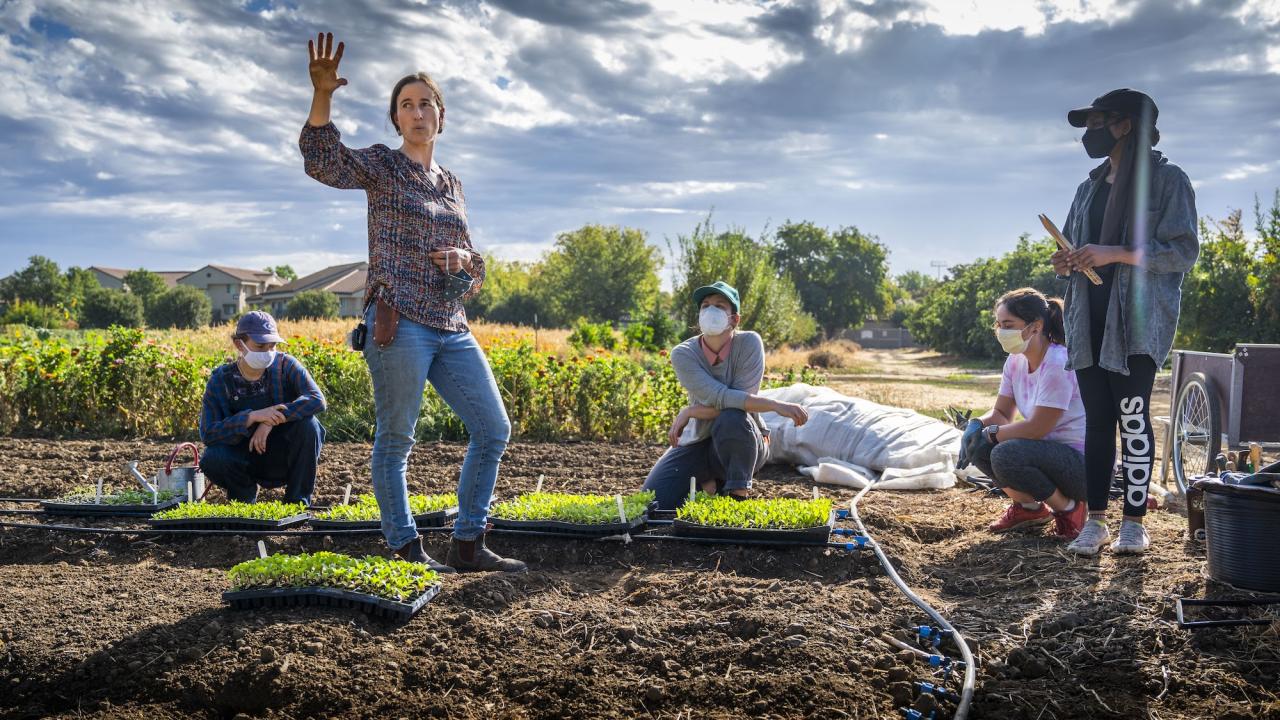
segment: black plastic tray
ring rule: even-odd
[[[347,529],[376,529],[381,527],[380,520],[360,521],[336,520],[319,519],[312,517],[309,522],[311,528],[328,530]],[[414,516],[415,524],[419,527],[443,527],[449,524],[458,514],[458,507],[422,514]]]
[[[363,593],[326,587],[273,588],[224,592],[222,598],[234,610],[245,610],[265,608],[285,608],[303,606],[318,606],[357,609],[370,615],[394,620],[407,621],[440,592],[441,586],[437,584],[430,587],[423,593],[409,603],[394,601]]]
[[[70,516],[92,516],[96,517],[115,516],[137,516],[148,515],[176,506],[182,502],[184,498],[174,498],[157,504],[133,504],[119,505],[49,501],[41,501],[40,506],[44,512],[51,515]]]
[[[489,521],[495,529],[519,530],[567,533],[591,537],[601,537],[633,532],[647,522],[647,515],[642,514],[627,523],[617,522],[611,523],[591,524],[546,520],[529,521],[513,520],[490,517]]]
[[[289,528],[305,522],[310,516],[306,511],[280,520],[270,520],[232,517],[220,518],[149,519],[149,523],[154,527],[170,529],[217,530],[271,530]]]
[[[728,541],[736,540],[769,541],[785,544],[801,544],[824,545],[829,542],[831,531],[834,525],[835,516],[833,511],[826,524],[809,528],[782,530],[776,529],[723,527],[699,524],[677,519],[672,524],[673,534],[677,536],[720,539]]]

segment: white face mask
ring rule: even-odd
[[[242,345],[242,357],[247,365],[252,368],[258,370],[264,370],[273,363],[277,353],[275,349],[267,351],[249,351],[246,346]]]
[[[1023,329],[1000,328],[995,331],[996,337],[1002,348],[1009,354],[1019,354],[1024,352],[1027,348],[1029,344],[1029,340],[1022,337]]]
[[[700,310],[699,317],[699,325],[701,332],[705,335],[720,335],[730,328],[729,314],[721,308],[712,305],[708,305]]]

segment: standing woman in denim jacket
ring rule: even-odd
[[[1150,96],[1122,88],[1098,97],[1091,105],[1068,112],[1069,124],[1087,128],[1082,140],[1089,157],[1105,159],[1077,189],[1063,232],[1076,249],[1054,253],[1052,260],[1056,273],[1068,277],[1065,320],[1070,368],[1075,370],[1086,414],[1085,463],[1089,520],[1068,549],[1079,555],[1096,555],[1111,540],[1105,517],[1116,460],[1116,431],[1120,430],[1120,462],[1124,479],[1123,517],[1116,540],[1109,545],[1116,553],[1143,553],[1150,541],[1142,522],[1147,508],[1147,491],[1154,463],[1154,441],[1149,408],[1154,377],[1171,350],[1179,313],[1183,276],[1193,267],[1199,252],[1194,191],[1186,174],[1151,147],[1159,142],[1158,111]],[[1082,272],[1092,268],[1103,282],[1094,285]]]
[[[478,292],[485,276],[484,262],[471,246],[461,182],[433,160],[436,139],[444,129],[445,107],[439,87],[423,72],[400,79],[390,95],[389,118],[404,142],[398,150],[379,144],[363,149],[346,148],[330,118],[331,95],[348,81],[337,74],[345,45],[334,46],[331,32],[309,42],[309,71],[314,90],[309,117],[299,139],[307,174],[330,187],[367,191],[370,263],[364,319],[372,334],[363,351],[373,382],[377,427],[371,462],[372,485],[379,505],[384,536],[397,556],[447,572],[485,570],[524,571],[525,563],[500,557],[485,547],[484,532],[499,465],[512,429],[488,362],[468,327],[462,301]],[[409,508],[406,471],[425,385],[428,381],[465,424],[471,440],[457,486],[459,509],[445,566],[427,556]]]

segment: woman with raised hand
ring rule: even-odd
[[[383,534],[396,556],[444,571],[526,570],[524,562],[500,557],[485,547],[484,535],[491,498],[511,427],[487,359],[469,329],[462,301],[476,293],[485,279],[485,264],[470,241],[462,184],[454,174],[441,167],[435,159],[436,141],[445,128],[445,104],[439,86],[424,72],[402,77],[391,90],[388,117],[403,142],[396,150],[380,143],[364,149],[347,148],[330,119],[331,96],[348,81],[337,74],[345,44],[334,46],[331,32],[308,42],[310,78],[314,89],[310,113],[299,140],[307,174],[332,188],[365,190],[368,202],[369,265],[364,318],[372,339],[362,349],[373,383],[377,427],[371,461],[372,485],[380,508]],[[456,488],[460,506],[445,565],[438,564],[425,551],[409,507],[406,470],[424,390],[428,381],[462,420],[471,438]]]
[[[1115,467],[1117,427],[1121,435],[1121,465],[1124,479],[1123,518],[1111,550],[1117,553],[1144,553],[1150,542],[1143,523],[1154,456],[1154,440],[1149,409],[1154,377],[1171,350],[1179,313],[1183,278],[1197,260],[1199,249],[1194,191],[1186,174],[1152,147],[1161,139],[1156,126],[1158,110],[1150,97],[1133,89],[1116,89],[1094,100],[1091,105],[1068,112],[1070,125],[1087,128],[1081,140],[1089,157],[1103,160],[1078,187],[1062,231],[1076,249],[1056,252],[1051,259],[1056,272],[1067,279],[1066,328],[1070,367],[1075,370],[1086,412],[1085,458],[1089,519],[1067,550],[1080,555],[1095,555],[1111,540],[1105,517]],[[1094,284],[1082,271],[1093,269],[1102,283]]]
[[[1066,369],[1067,349],[1064,344],[1063,305],[1060,298],[1047,298],[1034,288],[1022,288],[1004,294],[995,305],[995,335],[1008,355],[996,401],[991,411],[970,421],[962,442],[960,466],[973,462],[1012,500],[1001,517],[989,524],[989,531],[1000,533],[1054,521],[1056,538],[1074,540],[1086,519],[1084,457],[1085,413],[1074,373]]]

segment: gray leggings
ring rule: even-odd
[[[999,442],[991,449],[989,460],[980,453],[972,462],[1000,487],[1022,492],[1044,502],[1057,489],[1070,499],[1081,500],[1086,499],[1086,484],[1083,454],[1065,444],[1054,441],[1016,438]]]

